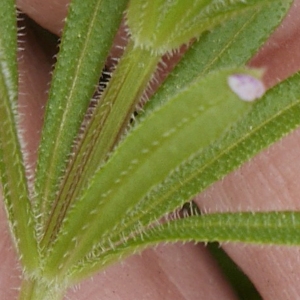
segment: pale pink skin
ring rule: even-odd
[[[168,300],[197,299],[235,299],[234,295],[203,245],[183,244],[176,245],[160,246],[155,250],[150,249],[128,259],[107,269],[105,273],[99,274],[81,284],[78,290],[68,292],[69,299],[129,300],[134,299]],[[300,164],[300,130],[296,131],[257,156],[241,168],[213,186],[197,198],[197,204],[207,211],[268,210],[300,210],[299,196],[300,192],[299,176]],[[299,247],[265,247],[249,245],[225,244],[224,248],[241,268],[248,274],[257,287],[264,299],[300,299],[300,287],[298,280],[300,274]],[[30,154],[28,158],[30,162],[34,162],[41,124],[42,107],[46,100],[45,90],[50,79],[51,60],[33,35],[27,34],[26,50],[21,53],[20,68],[21,74],[20,103],[27,106],[21,110],[26,113],[22,123],[26,130],[27,150]],[[300,69],[300,55],[298,50],[300,45],[299,29],[300,23],[299,15],[300,6],[294,6],[290,16],[268,43],[252,61],[251,65],[266,68],[265,84],[270,87],[280,80]],[[0,255],[1,259],[0,276],[0,299],[15,299],[20,281],[20,271],[12,244],[8,234],[4,211],[0,210],[1,215],[0,220]],[[55,33],[60,33],[66,11],[67,0],[18,0],[17,5],[39,23]],[[294,2],[300,5],[300,0]]]

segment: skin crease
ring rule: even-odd
[[[156,300],[167,299],[235,299],[234,295],[206,250],[202,245],[174,244],[147,250],[107,269],[104,273],[96,274],[92,280],[87,280],[81,284],[79,289],[68,291],[68,299],[105,299],[151,299]],[[300,131],[297,130],[257,156],[238,170],[215,184],[196,199],[199,206],[207,212],[248,210],[255,211],[299,209],[298,195],[300,190],[298,180]],[[300,247],[280,247],[227,244],[223,247],[251,279],[265,299],[300,299],[300,288],[298,281],[300,274]],[[42,120],[41,116],[45,102],[52,64],[51,55],[45,52],[36,36],[29,30],[23,38],[27,40],[21,46],[26,48],[19,53],[20,85],[20,111],[23,115],[21,122],[22,128],[26,129],[24,135],[26,142],[27,163],[33,168]],[[251,65],[266,68],[265,81],[269,87],[300,69],[299,38],[296,37],[299,20],[300,0],[296,0],[294,7],[288,18],[258,55],[252,60]],[[1,266],[0,271],[0,299],[15,299],[19,283],[20,269],[9,237],[3,208],[0,212],[0,224],[2,236],[0,243]],[[40,0],[19,0],[16,5],[25,12],[38,23],[55,33],[60,33],[68,1]]]

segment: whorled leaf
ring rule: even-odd
[[[0,131],[0,170],[2,189],[5,204],[13,235],[19,255],[25,271],[29,272],[33,272],[38,263],[39,259],[35,237],[34,223],[26,178],[17,126],[18,121],[17,112],[17,97],[18,85],[17,62],[17,38],[16,11],[14,1],[6,1],[1,0],[0,21],[0,118],[1,122]]]
[[[261,29],[254,35],[254,44],[251,49],[247,51],[242,55],[239,51],[239,57],[241,61],[246,58],[250,57],[249,53],[253,54],[253,48],[257,48],[257,44],[261,44],[266,37],[268,32],[275,27],[275,24],[277,24],[287,10],[288,4],[276,1],[276,5],[271,7],[268,2],[264,3],[264,7],[261,11],[257,9],[257,7],[251,9],[246,17],[249,15],[249,19],[245,22],[242,18],[227,22],[229,23],[224,26],[223,34],[225,31],[227,34],[223,40],[227,40],[229,35],[229,43],[225,45],[221,43],[224,48],[220,47],[221,51],[221,55],[216,56],[216,60],[208,61],[205,68],[205,61],[202,67],[204,67],[203,72],[206,72],[210,68],[216,67],[221,59],[222,55],[226,56],[228,53],[232,53],[232,48],[236,50],[242,47],[232,46],[232,42],[236,41],[236,40],[241,42],[245,40],[246,35],[249,34],[248,28],[257,25],[263,25],[267,22],[262,23],[263,16],[265,21],[265,17],[268,16],[269,19],[268,26],[256,26]],[[74,196],[75,199],[77,194],[76,189],[80,190],[83,185],[81,180],[70,180],[74,177],[70,176],[68,178],[71,183],[71,189],[69,189],[67,183],[66,188],[62,189],[66,192],[62,192],[62,198]],[[90,159],[90,157],[98,157],[98,155],[91,155],[90,151],[83,151],[83,157],[86,157]],[[98,163],[90,163],[92,169],[96,171]],[[82,171],[81,164],[82,166],[82,159],[77,159],[79,166],[79,171]],[[73,173],[76,178],[78,178],[78,174],[83,172],[80,172],[75,168]],[[57,205],[55,208],[57,212],[61,215],[61,206]],[[100,131],[93,129],[92,134],[93,138],[94,138],[94,133]],[[190,53],[195,53],[193,49],[197,49],[200,47],[193,47]],[[218,38],[218,42],[224,35],[220,34]],[[51,234],[53,227],[50,226],[49,234]],[[266,14],[266,6],[268,9],[269,14]],[[180,65],[183,70],[188,68],[182,68],[184,63]],[[91,144],[87,138],[87,145]],[[57,224],[55,217],[53,224]],[[83,179],[90,176],[81,176]],[[178,89],[178,84],[174,90]],[[108,144],[106,142],[104,143],[102,140],[102,144]],[[78,189],[77,187],[77,183],[82,183],[78,185]],[[71,201],[66,201],[67,203],[71,203]],[[58,230],[59,226],[57,228],[57,225],[55,230]],[[91,143],[94,144],[94,139]],[[230,60],[227,56],[228,60],[229,62]],[[89,173],[93,174],[93,171]],[[194,55],[189,55],[190,57]],[[188,59],[183,61],[188,61]],[[106,152],[104,150],[104,155]],[[76,183],[74,186],[74,181]],[[75,191],[73,187],[75,186]],[[230,66],[230,62],[228,63]],[[86,165],[84,162],[84,166]],[[64,216],[64,212],[62,215]]]
[[[260,10],[253,8],[241,15],[236,16],[210,31],[204,32],[199,39],[192,44],[181,60],[177,65],[143,109],[142,116],[149,113],[158,106],[165,102],[172,95],[174,95],[196,78],[206,75],[209,72],[223,68],[244,66],[254,55],[267,39],[271,33],[280,23],[287,13],[293,0],[286,1],[276,0],[269,2],[265,2]]]
[[[150,189],[163,181],[166,176],[188,158],[218,138],[238,119],[250,108],[250,104],[240,100],[230,89],[227,82],[229,76],[234,73],[239,72],[255,76],[256,72],[239,69],[235,69],[213,73],[196,81],[161,107],[142,122],[129,134],[114,152],[106,164],[98,171],[89,187],[80,200],[75,202],[72,210],[67,215],[61,231],[45,266],[46,274],[56,272],[57,267],[64,272],[89,252],[100,237],[108,233],[119,224],[119,220],[135,206],[147,193]],[[217,84],[218,89],[214,89]]]
[[[211,242],[215,241],[220,242],[247,243],[256,244],[271,245],[300,246],[300,240],[299,232],[300,228],[300,212],[263,212],[219,213],[189,217],[171,221],[162,225],[147,229],[129,240],[125,241],[116,248],[110,249],[103,253],[98,265],[90,266],[89,270],[91,273],[103,268],[117,260],[123,259],[127,256],[163,242],[189,242],[193,241],[198,242]],[[79,265],[72,270],[72,280],[75,281],[85,276],[86,269]]]
[[[289,5],[280,1],[274,1],[272,5],[268,4],[261,10],[254,9],[241,16],[237,16],[211,31],[203,34],[199,40],[193,44],[158,91],[146,105],[137,120],[142,119],[156,108],[164,103],[174,95],[182,90],[189,82],[206,74],[218,68],[239,65],[243,65],[248,61],[267,38],[272,30],[277,26],[287,12]],[[90,265],[96,265],[100,260],[102,249],[113,245],[117,245],[123,240],[164,216],[169,212],[174,210],[179,207],[192,196],[189,194],[185,194],[187,198],[174,196],[172,186],[165,183],[146,197],[122,219],[119,220],[119,225],[111,232],[107,238],[107,243],[103,242],[91,252],[86,261],[85,267],[87,271]],[[183,182],[185,175],[179,177],[179,182]],[[179,184],[175,189],[180,189],[183,187]],[[173,184],[177,180],[175,174]],[[194,190],[197,191],[197,185],[195,184]],[[161,191],[165,191],[165,197],[161,196],[164,193]],[[226,174],[224,169],[222,176]]]
[[[116,145],[123,136],[125,131],[128,130],[129,121],[135,107],[154,72],[160,57],[154,56],[148,51],[138,48],[134,48],[132,42],[129,42],[124,53],[112,75],[112,77],[101,98],[100,102],[94,110],[78,144],[74,153],[74,157],[69,165],[60,190],[53,206],[51,217],[47,225],[45,234],[42,240],[42,245],[46,245],[50,243],[54,240],[63,219],[68,209],[85,189],[96,171],[105,162]]]
[[[173,174],[158,188],[154,190],[123,220],[122,234],[126,236],[134,227],[151,223],[178,207],[199,193],[208,186],[239,166],[251,157],[295,128],[300,124],[296,116],[298,109],[298,103],[300,96],[300,90],[294,85],[300,79],[298,74],[270,90],[260,101],[257,101],[250,113],[243,118],[224,138],[189,161],[184,162],[180,168]],[[154,97],[155,105],[159,106],[168,99],[166,95],[171,94],[178,87],[177,92],[184,88],[180,84],[180,78],[187,81],[197,76],[196,70],[191,70],[192,76],[188,71],[188,64],[183,57],[182,65],[187,72],[181,74],[179,69],[175,71],[175,75],[171,74],[170,78]],[[236,46],[234,42],[230,47],[224,46],[208,62],[204,60],[203,66],[200,70],[200,76],[208,71],[226,63],[233,64],[228,58],[229,55],[239,51],[239,45],[238,40]],[[226,25],[211,33],[211,39],[208,34],[200,45],[205,53],[215,40],[219,41],[222,35],[226,36]],[[234,26],[230,33],[243,42],[249,33],[246,25],[241,27]],[[258,24],[263,25],[267,16],[267,9],[257,16]],[[154,105],[150,102],[145,111],[146,116],[154,109]],[[277,13],[281,4],[273,10],[274,20],[278,17]],[[119,239],[121,232],[114,232],[115,236]],[[288,125],[279,122],[289,120]],[[237,20],[229,21],[232,26]],[[242,63],[242,58],[239,59],[236,63]],[[242,31],[246,28],[244,37]],[[244,58],[248,59],[246,52]],[[239,34],[234,34],[235,30]]]
[[[247,11],[254,8],[258,10],[268,3],[272,3],[272,0],[250,0],[246,1],[242,0],[189,0],[185,1],[175,0],[170,1],[160,0],[142,1],[144,0],[132,0],[129,6],[127,15],[129,28],[134,41],[137,46],[153,51],[155,53],[164,53],[178,48],[183,44],[187,43],[193,38],[197,38],[206,30],[210,29],[236,15]]]
[[[136,209],[128,215],[128,220],[134,221],[134,215],[143,210],[143,218],[140,214],[139,221],[142,224],[148,224],[156,220],[165,214],[173,210],[184,202],[194,197],[214,182],[220,179],[262,150],[278,140],[300,125],[299,117],[300,109],[300,89],[298,83],[300,79],[300,73],[295,75],[276,86],[267,92],[258,102],[254,104],[252,110],[241,120],[221,139],[200,153],[184,163],[160,185],[160,187],[152,190]]]
[[[91,99],[96,89],[105,61],[122,18],[123,12],[127,4],[127,0],[121,0],[116,2],[99,0],[86,1],[74,0],[70,5],[65,27],[63,34],[57,63],[56,63],[50,90],[40,148],[36,176],[35,188],[37,195],[37,213],[40,213],[42,218],[41,222],[42,228],[45,223],[65,169],[76,137]]]

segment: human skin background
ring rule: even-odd
[[[147,250],[107,269],[104,273],[97,274],[90,280],[83,282],[77,290],[68,292],[69,299],[99,299],[103,300],[128,299],[178,300],[187,299],[235,299],[234,295],[203,245],[175,244]],[[300,131],[297,130],[257,156],[238,170],[215,184],[196,199],[201,208],[209,212],[249,210],[253,211],[280,210],[300,210],[298,173],[300,169]],[[300,247],[278,247],[232,244],[227,244],[223,247],[251,279],[265,299],[300,299]],[[19,52],[20,86],[20,111],[22,115],[22,128],[26,129],[25,133],[27,158],[29,164],[33,166],[37,148],[42,120],[42,112],[47,96],[45,92],[48,88],[52,63],[51,51],[38,40],[35,34],[28,30],[21,46],[25,49]],[[262,66],[266,68],[265,80],[269,87],[278,81],[300,69],[300,55],[298,50],[300,46],[300,20],[297,16],[300,12],[300,0],[296,0],[292,11],[286,21],[273,36],[269,42],[251,62],[252,66]],[[2,235],[0,242],[0,299],[15,299],[20,281],[20,271],[8,231],[4,212],[2,208],[0,219],[0,231]],[[67,0],[18,0],[17,5],[38,23],[55,33],[60,34],[66,12]]]

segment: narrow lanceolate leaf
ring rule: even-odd
[[[130,118],[157,65],[160,57],[152,55],[149,51],[139,48],[134,48],[131,40],[127,46],[125,52],[119,62],[117,68],[114,72],[110,81],[102,96],[101,101],[94,111],[86,127],[82,137],[76,148],[75,155],[70,164],[55,202],[52,213],[41,244],[45,245],[54,240],[57,232],[68,208],[72,203],[87,186],[95,172],[104,162],[108,157],[108,153],[110,153],[128,128]]]
[[[99,78],[114,37],[122,18],[122,13],[126,6],[128,0],[112,1],[94,0],[88,1],[74,0],[70,6],[56,66],[54,71],[46,113],[45,122],[42,134],[42,139],[39,154],[36,178],[36,189],[38,201],[38,208],[43,217],[51,205],[68,160],[75,139],[88,106],[98,83]]]
[[[1,122],[0,131],[0,171],[2,187],[7,212],[11,227],[15,240],[18,252],[21,258],[25,270],[31,272],[37,264],[38,257],[31,206],[30,204],[28,190],[18,136],[17,129],[17,120],[16,116],[17,110],[17,86],[18,82],[17,67],[17,40],[16,17],[14,1],[1,0],[0,21],[0,118]]]
[[[199,40],[193,44],[173,71],[151,100],[147,103],[137,121],[149,114],[155,109],[167,101],[179,92],[195,78],[199,78],[212,71],[219,68],[240,65],[245,65],[274,29],[280,22],[290,7],[290,3],[281,1],[273,1],[271,6],[268,2],[261,10],[253,9],[241,16],[237,16],[211,31],[203,34]],[[169,212],[174,210],[179,207],[186,201],[190,199],[191,195],[186,193],[187,198],[174,196],[172,195],[176,180],[176,174],[173,179],[174,186],[168,183],[167,179],[157,190],[153,191],[146,197],[120,221],[120,225],[117,230],[112,231],[108,238],[108,245],[100,244],[98,254],[102,252],[101,247],[110,247],[110,243],[118,244],[125,238],[130,236],[134,232],[141,230],[146,226],[162,217]],[[89,263],[93,265],[99,258],[94,250],[92,255],[93,259],[89,258]],[[182,175],[179,179],[177,183],[185,181],[185,174],[182,170]],[[181,189],[183,185],[179,184],[175,189]],[[194,189],[196,192],[197,182]],[[187,161],[186,165],[191,165]],[[167,196],[169,192],[172,196]]]
[[[300,240],[299,232],[300,228],[300,212],[260,212],[256,213],[250,212],[244,212],[242,213],[220,213],[189,217],[172,221],[146,230],[119,245],[114,249],[109,249],[103,253],[97,264],[91,265],[87,269],[82,265],[75,267],[71,272],[71,280],[76,281],[109,265],[133,253],[143,250],[148,247],[167,242],[187,242],[191,241],[202,242],[224,242],[245,243],[271,245],[293,245],[300,246]]]
[[[242,0],[194,0],[180,1],[176,0],[172,1],[160,0],[131,0],[128,11],[128,25],[134,41],[136,45],[153,51],[159,53],[164,53],[179,48],[182,44],[187,43],[193,38],[197,38],[206,30],[211,29],[215,26],[239,14],[246,12],[250,9],[260,9],[267,3],[275,2],[271,0],[250,0],[246,1]]]
[[[146,114],[150,112],[165,101],[170,98],[170,95],[174,95],[196,78],[203,76],[209,72],[221,68],[244,66],[254,55],[270,35],[273,30],[279,25],[283,18],[287,13],[293,1],[285,1],[277,0],[270,2],[265,2],[260,10],[253,8],[244,14],[236,16],[209,32],[202,34],[198,41],[194,42],[182,59],[156,93],[146,105],[144,108]]]
[[[159,188],[152,190],[136,208],[130,212],[127,218],[131,223],[138,217],[140,223],[145,225],[153,222],[182,204],[194,197],[214,182],[220,179],[262,150],[278,140],[300,125],[300,88],[299,84],[300,78],[300,74],[296,74],[270,90],[263,96],[261,100],[254,104],[252,110],[240,121],[221,139],[197,155],[185,162],[162,183]],[[143,216],[141,216],[141,211],[143,211]]]
[[[229,70],[213,73],[192,84],[147,118],[134,129],[114,152],[107,164],[103,166],[95,176],[89,188],[69,213],[45,269],[52,267],[50,272],[54,272],[54,265],[62,270],[68,268],[86,255],[99,240],[101,236],[106,234],[116,226],[124,214],[128,213],[150,189],[158,184],[183,161],[222,135],[224,131],[245,113],[250,108],[249,103],[242,101],[230,90],[227,80],[232,73],[241,72],[255,75],[241,68],[240,70]]]
[[[252,135],[248,137],[249,129],[253,127],[253,117],[258,115],[262,116],[256,125],[260,128],[259,122],[264,122],[264,118],[261,114],[262,107],[268,106],[263,110],[269,120],[273,113],[277,114],[276,105],[272,100],[275,95],[277,102],[288,106],[290,102],[297,101],[297,98],[293,98],[293,93],[289,89],[290,84],[286,83],[282,86],[284,91],[282,96],[276,96],[277,88],[269,93],[255,105],[250,115],[246,117],[228,134],[229,138],[223,146],[216,144],[209,150],[184,163],[172,176],[168,177],[160,187],[153,191],[131,211],[122,222],[122,235],[130,234],[133,229],[137,230],[158,219],[177,208],[197,194],[209,185],[237,167],[250,157],[271,143],[270,139],[263,140],[260,148],[253,149],[249,146],[240,151],[241,158],[237,160],[236,153],[230,154],[232,149],[238,147],[238,143],[244,143],[244,139],[251,141]],[[290,3],[275,0],[272,5],[268,4],[260,11],[254,10],[227,22],[209,33],[204,34],[191,48],[155,95],[147,104],[141,118],[149,114],[157,107],[161,105],[169,99],[170,95],[175,95],[191,81],[221,67],[245,64],[271,32],[280,22],[288,10]],[[120,240],[120,232],[116,231],[111,234],[111,239]],[[281,137],[285,129],[284,125],[278,133],[277,140]],[[211,164],[218,166],[218,170],[210,169]],[[281,97],[286,100],[285,104],[282,101]],[[274,108],[270,109],[273,102]],[[286,129],[289,131],[294,127]],[[220,158],[224,154],[224,159]],[[205,174],[201,175],[205,169]]]

